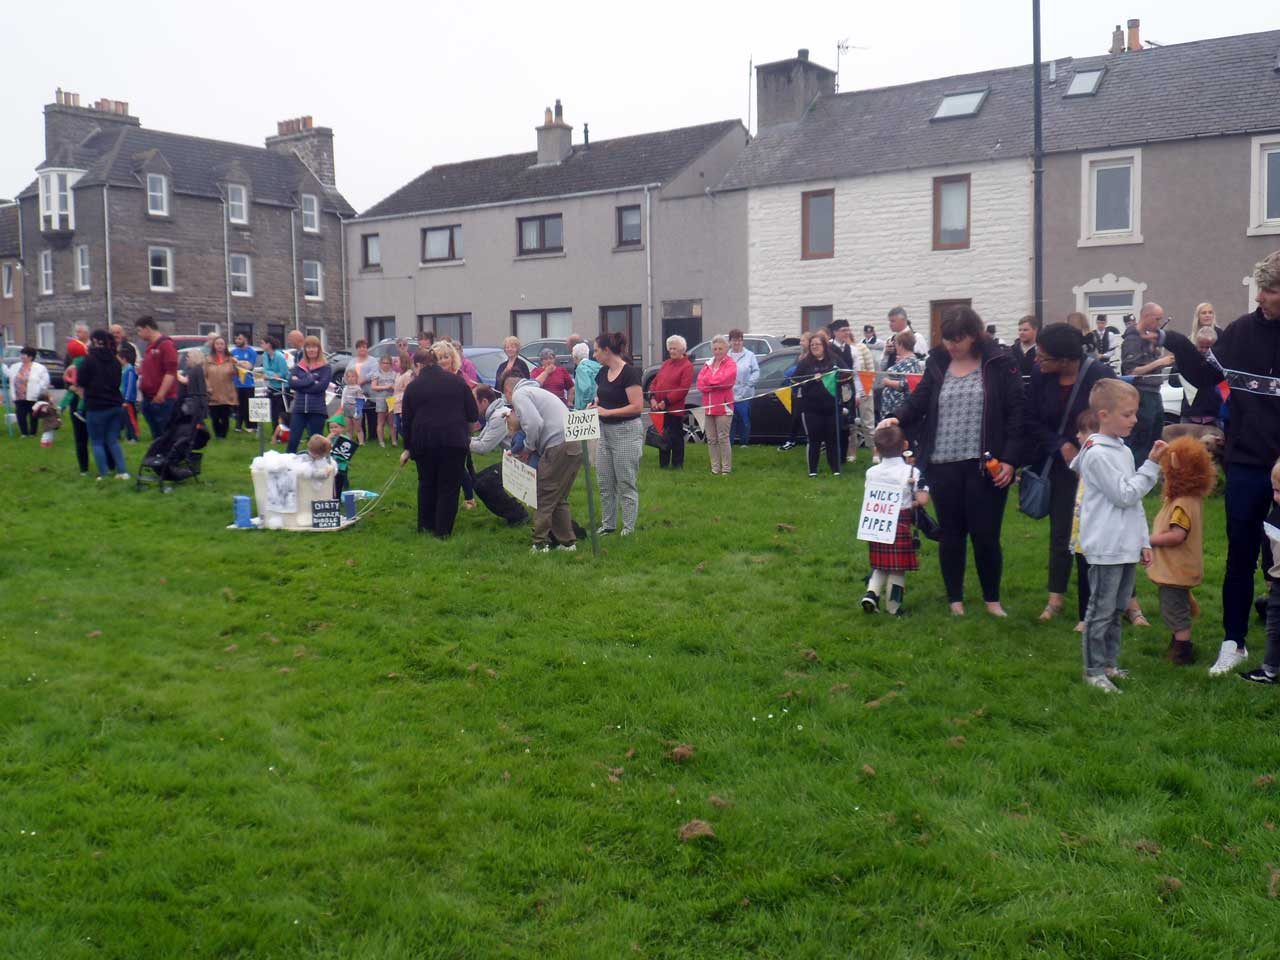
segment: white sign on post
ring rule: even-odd
[[[268,397],[268,385],[264,382],[255,381],[254,389],[254,397]]]
[[[598,440],[600,436],[600,425],[598,411],[592,407],[587,409],[570,411],[566,415],[565,436],[565,442],[572,442],[590,440]]]
[[[271,422],[271,403],[269,398],[263,397],[253,397],[248,400],[250,422],[258,424]]]
[[[508,451],[504,451],[502,465],[502,481],[504,490],[530,508],[537,510],[537,477],[536,470],[514,456]]]
[[[895,542],[904,485],[900,483],[883,483],[871,481],[866,483],[863,502],[858,525],[857,539],[867,541],[886,544]]]

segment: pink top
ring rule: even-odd
[[[736,362],[726,354],[720,361],[713,359],[703,366],[697,377],[697,387],[701,391],[705,413],[709,416],[724,416],[733,414],[733,388],[737,378]]]

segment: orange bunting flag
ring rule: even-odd
[[[654,428],[660,433],[664,432],[665,415],[664,413],[651,411],[650,415]]]
[[[1229,399],[1230,388],[1226,380],[1224,379],[1217,384],[1218,391],[1224,402]]]
[[[872,392],[874,387],[875,375],[874,371],[859,371],[859,376],[864,392],[869,396]]]
[[[923,377],[923,374],[907,374],[905,379],[907,380],[908,392],[914,391],[921,381]]]
[[[790,414],[792,411],[792,388],[788,386],[779,389],[775,392],[779,400]]]

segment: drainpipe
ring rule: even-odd
[[[646,237],[645,250],[646,254],[647,304],[647,350],[643,353],[645,363],[649,357],[654,356],[653,319],[653,278],[652,255],[653,244],[652,227],[652,212],[650,186],[645,184],[644,191],[646,226]]]
[[[1033,292],[1034,311],[1038,324],[1043,324],[1044,314],[1043,251],[1043,183],[1044,161],[1042,127],[1041,50],[1040,15],[1040,0],[1033,0],[1033,85],[1034,107],[1033,190]]]
[[[350,335],[347,278],[346,273],[347,267],[345,237],[345,223],[340,212],[338,213],[339,227],[341,269],[342,321],[344,346],[349,352],[350,348]]]
[[[229,250],[228,221],[229,217],[226,198],[222,199],[222,214],[224,266],[224,290],[226,321],[225,336],[231,336],[232,323],[231,318],[231,297],[229,273]]]
[[[113,324],[113,308],[111,262],[110,233],[109,206],[109,184],[103,184],[103,193],[104,239],[105,287],[107,322],[108,328]]]
[[[19,255],[15,281],[20,291],[22,305],[21,324],[21,335],[19,342],[25,344],[31,342],[28,338],[28,299],[26,293],[25,249],[21,200],[14,200],[18,208],[17,216]]]
[[[291,243],[291,269],[293,284],[293,306],[295,330],[301,331],[299,316],[296,247],[296,220],[295,211],[290,209]]]

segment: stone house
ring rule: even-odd
[[[346,225],[353,339],[411,336],[427,328],[469,345],[498,345],[513,332],[525,342],[577,333],[590,338],[605,329],[626,332],[633,354],[650,362],[663,353],[666,335],[679,332],[691,343],[745,322],[745,205],[722,201],[711,192],[747,142],[746,130],[738,120],[592,142],[586,125],[577,144],[558,101],[537,129],[535,151],[434,166]]]
[[[309,116],[284,122],[262,148],[146,129],[122,101],[100,100],[91,107],[80,106],[78,95],[59,91],[55,102],[44,107],[46,151],[35,181],[19,194],[26,336],[60,347],[78,322],[96,326],[152,315],[168,333],[244,332],[254,338],[295,328],[318,334],[331,348],[346,345],[342,219],[355,214],[335,186],[332,130],[314,126]]]
[[[26,332],[23,320],[22,249],[18,204],[13,202],[0,202],[0,344],[25,343]]]

